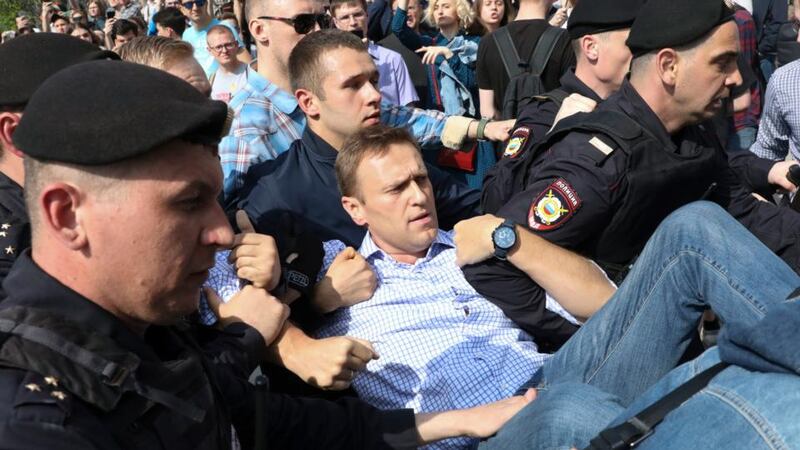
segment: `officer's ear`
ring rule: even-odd
[[[55,241],[59,242],[69,249],[79,251],[85,248],[88,242],[86,231],[82,224],[80,207],[83,203],[83,193],[78,186],[65,182],[55,182],[47,185],[41,190],[38,200],[40,220],[43,231],[53,237]]]
[[[596,63],[599,58],[599,38],[595,35],[585,35],[578,39],[578,44],[580,48],[581,53],[592,63]],[[580,57],[580,55],[576,55],[576,57]]]
[[[319,100],[317,96],[307,89],[297,89],[295,92],[295,96],[299,106],[306,116],[312,118],[318,118],[320,114],[320,110],[318,102]]]
[[[658,75],[662,82],[668,86],[675,86],[678,74],[679,53],[674,49],[667,48],[659,51],[655,56]]]
[[[342,196],[341,202],[344,209],[350,216],[353,221],[359,226],[363,226],[367,225],[366,217],[364,215],[363,202],[356,196]]]
[[[21,158],[23,155],[21,151],[13,144],[12,137],[20,121],[20,117],[18,113],[10,112],[2,112],[0,115],[0,149],[7,151]]]

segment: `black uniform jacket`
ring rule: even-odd
[[[355,224],[341,205],[341,199],[336,180],[334,165],[338,152],[307,127],[301,139],[294,142],[288,151],[271,160],[252,166],[248,171],[238,207],[246,211],[258,232],[271,235],[278,218],[288,213],[301,224],[301,230],[315,234],[322,241],[335,239],[357,248],[366,234],[366,229]],[[440,228],[451,229],[458,221],[478,215],[480,193],[452,179],[449,175],[427,164],[428,173],[433,187]]]
[[[188,325],[150,326],[143,337],[133,333],[111,314],[60,283],[40,269],[25,252],[5,280],[5,288],[9,296],[0,303],[0,311],[13,308],[46,312],[61,322],[68,321],[81,325],[90,333],[112,340],[119,349],[133,353],[142,361],[135,373],[136,379],[169,393],[172,385],[198,381],[213,385],[209,390],[203,383],[191,390],[212,392],[211,405],[205,410],[204,419],[188,428],[170,424],[179,424],[182,414],[156,403],[129,426],[131,439],[123,443],[111,436],[109,418],[117,410],[105,413],[79,396],[70,391],[64,380],[54,380],[50,375],[0,364],[0,447],[33,449],[186,448],[209,448],[207,435],[230,433],[232,422],[243,448],[251,448],[256,427],[263,432],[270,448],[295,449],[322,448],[412,448],[416,439],[413,412],[409,410],[380,411],[353,399],[340,402],[299,399],[266,392],[260,393],[246,381],[263,352],[264,342],[257,331],[243,324],[234,324],[222,332],[206,329],[193,331]],[[179,368],[185,367],[177,356],[201,361],[194,370],[177,379],[159,367]],[[258,394],[264,401],[263,414],[256,414],[255,405]],[[215,448],[229,448],[230,442],[212,438]],[[198,336],[189,342],[179,336]],[[124,395],[119,405],[130,404]],[[254,422],[257,417],[264,418],[262,423]],[[36,351],[26,357],[37,358]],[[187,346],[185,342],[198,343]]]
[[[0,284],[4,280],[17,257],[24,250],[30,247],[30,228],[29,219],[25,205],[22,187],[0,171]],[[0,299],[4,295],[0,289]]]
[[[546,100],[531,102],[522,110],[517,120],[503,156],[518,158],[537,143],[542,140],[552,127],[559,109],[560,105],[553,101]],[[568,95],[575,93],[593,100],[599,104],[602,100],[598,95],[575,75],[574,67],[563,74],[560,80],[561,85],[559,89],[563,91]]]
[[[546,239],[599,262],[607,258],[600,249],[613,249],[616,244],[631,245],[642,249],[649,235],[630,243],[627,236],[619,236],[619,242],[603,241],[602,237],[618,214],[625,214],[636,209],[637,205],[627,205],[624,212],[619,210],[630,194],[628,174],[630,156],[614,148],[614,142],[589,133],[573,132],[541,154],[534,165],[526,189],[512,197],[508,203],[498,211],[498,215],[527,226]],[[751,194],[752,187],[742,179],[743,174],[734,172],[725,155],[716,155],[714,173],[706,173],[693,183],[708,187],[705,197],[723,206],[765,244],[797,270],[800,262],[800,252],[797,244],[800,231],[800,215],[791,210],[756,200]],[[503,309],[505,313],[527,331],[542,338],[548,335],[557,342],[563,342],[576,329],[563,319],[544,308],[545,292],[525,274],[507,262],[493,259],[464,269],[467,279],[483,295]],[[716,141],[713,130],[699,126],[688,126],[671,137],[654,113],[629,83],[625,82],[620,90],[600,105],[597,110],[609,110],[624,114],[638,122],[660,148],[651,150],[671,152],[673,161],[687,160],[702,152],[722,152],[721,146],[706,145]],[[682,185],[666,182],[653,190],[656,208],[662,199],[685,194]],[[635,211],[641,217],[658,216],[655,225],[670,211],[641,211]],[[752,179],[766,180],[766,168],[753,169]],[[702,193],[688,201],[703,199]],[[549,255],[536,255],[546,260]]]

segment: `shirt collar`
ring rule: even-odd
[[[446,232],[440,229],[429,248],[425,257],[417,261],[417,263],[430,260],[435,257],[443,251],[449,248],[454,248],[455,246],[450,232]],[[358,251],[366,260],[370,261],[370,258],[377,259],[381,259],[388,258],[394,261],[392,257],[379,248],[373,240],[369,230],[366,234]]]
[[[15,264],[3,283],[3,287],[8,297],[0,303],[0,307],[22,306],[36,308],[52,312],[79,324],[90,324],[95,333],[106,335],[124,347],[148,359],[158,359],[155,354],[140,337],[130,330],[118,319],[103,308],[64,285],[41,269],[32,259],[29,248],[20,255]]]
[[[339,152],[315,133],[311,129],[307,124],[301,137],[303,145],[308,151],[326,161],[334,163]]]

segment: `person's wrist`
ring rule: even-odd
[[[481,118],[478,122],[477,128],[476,131],[476,138],[479,140],[485,140],[485,131],[487,126],[490,122],[490,119],[486,118]]]
[[[479,120],[474,119],[468,124],[467,136],[471,138],[477,138],[477,129],[479,124]]]

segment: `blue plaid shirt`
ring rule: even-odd
[[[455,261],[455,250],[451,234],[440,230],[427,255],[411,265],[398,262],[378,248],[368,232],[358,250],[375,271],[379,285],[370,300],[332,313],[317,332],[317,338],[346,335],[370,341],[381,358],[368,363],[366,370],[356,376],[352,385],[361,399],[381,409],[412,408],[419,413],[467,408],[499,400],[510,396],[537,371],[550,355],[540,353],[530,335],[518,328],[500,309],[477,293],[466,280]],[[462,448],[477,445],[477,439],[457,438],[434,443],[430,448]],[[336,254],[345,248],[341,242],[331,240],[325,244],[325,267],[329,266]],[[547,306],[573,320],[557,303],[550,301]]]
[[[751,152],[763,158],[775,160],[784,160],[790,150],[795,159],[800,160],[800,100],[800,59],[777,69],[770,79],[766,92],[765,109],[761,119],[756,142],[750,148]]]
[[[263,161],[273,159],[290,148],[291,143],[300,138],[306,124],[306,119],[294,96],[279,88],[254,70],[248,76],[248,83],[229,101],[229,107],[234,111],[234,118],[229,135],[222,139],[219,145],[219,153],[224,175],[224,192],[227,199],[243,186],[245,175],[250,166]],[[387,125],[408,128],[422,146],[439,143],[446,118],[444,113],[382,103],[381,121]]]

